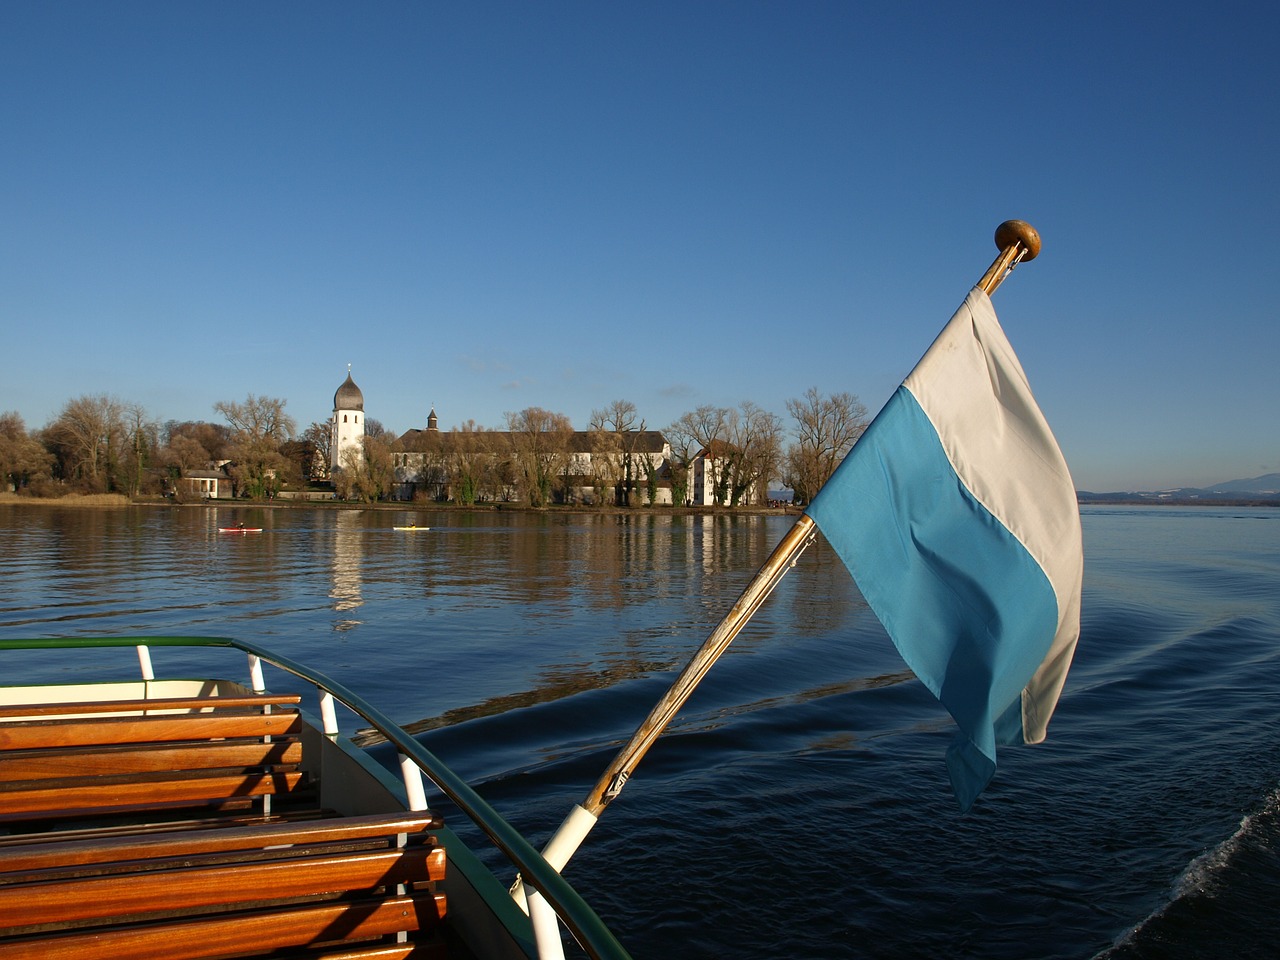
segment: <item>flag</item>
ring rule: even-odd
[[[967,811],[996,770],[996,744],[1041,743],[1065,681],[1078,638],[1083,556],[1078,507],[1069,471],[985,292],[975,288],[806,510],[838,553],[909,667],[950,712],[960,730],[946,757],[957,802]]]

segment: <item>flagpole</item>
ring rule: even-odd
[[[545,860],[556,870],[562,869],[594,825],[604,808],[619,794],[637,765],[674,717],[715,662],[719,658],[816,536],[816,523],[803,513],[777,546],[728,612],[600,777],[583,802],[575,806],[542,852]],[[1036,258],[1042,245],[1037,231],[1024,221],[1011,220],[1001,223],[994,235],[999,254],[977,285],[990,295],[1019,262]],[[522,906],[525,902],[521,882],[518,877],[510,892]]]

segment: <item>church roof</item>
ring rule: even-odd
[[[363,411],[363,394],[353,380],[349,372],[346,379],[336,392],[334,398],[334,410],[354,410]]]
[[[474,449],[497,444],[497,449],[508,449],[523,434],[496,430],[463,431],[413,428],[399,436],[399,445],[406,452],[449,452],[464,442]],[[636,454],[663,454],[668,440],[661,431],[625,431],[618,439],[621,448]],[[590,431],[573,431],[565,439],[567,453],[593,453],[599,446],[598,435]],[[612,439],[616,436],[611,433],[607,437]]]

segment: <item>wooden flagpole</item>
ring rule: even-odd
[[[711,668],[816,536],[816,523],[805,513],[782,539],[721,622],[710,635],[601,776],[584,801],[575,806],[542,853],[555,870],[562,870],[605,808],[621,792],[632,772]],[[994,236],[1000,253],[977,285],[990,295],[1019,262],[1036,258],[1042,245],[1037,231],[1022,220],[1009,220],[999,225]],[[510,891],[520,903],[525,902],[519,878]]]

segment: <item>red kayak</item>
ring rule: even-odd
[[[224,533],[257,533],[262,532],[263,528],[259,527],[233,526],[235,527],[219,527],[217,531]]]

